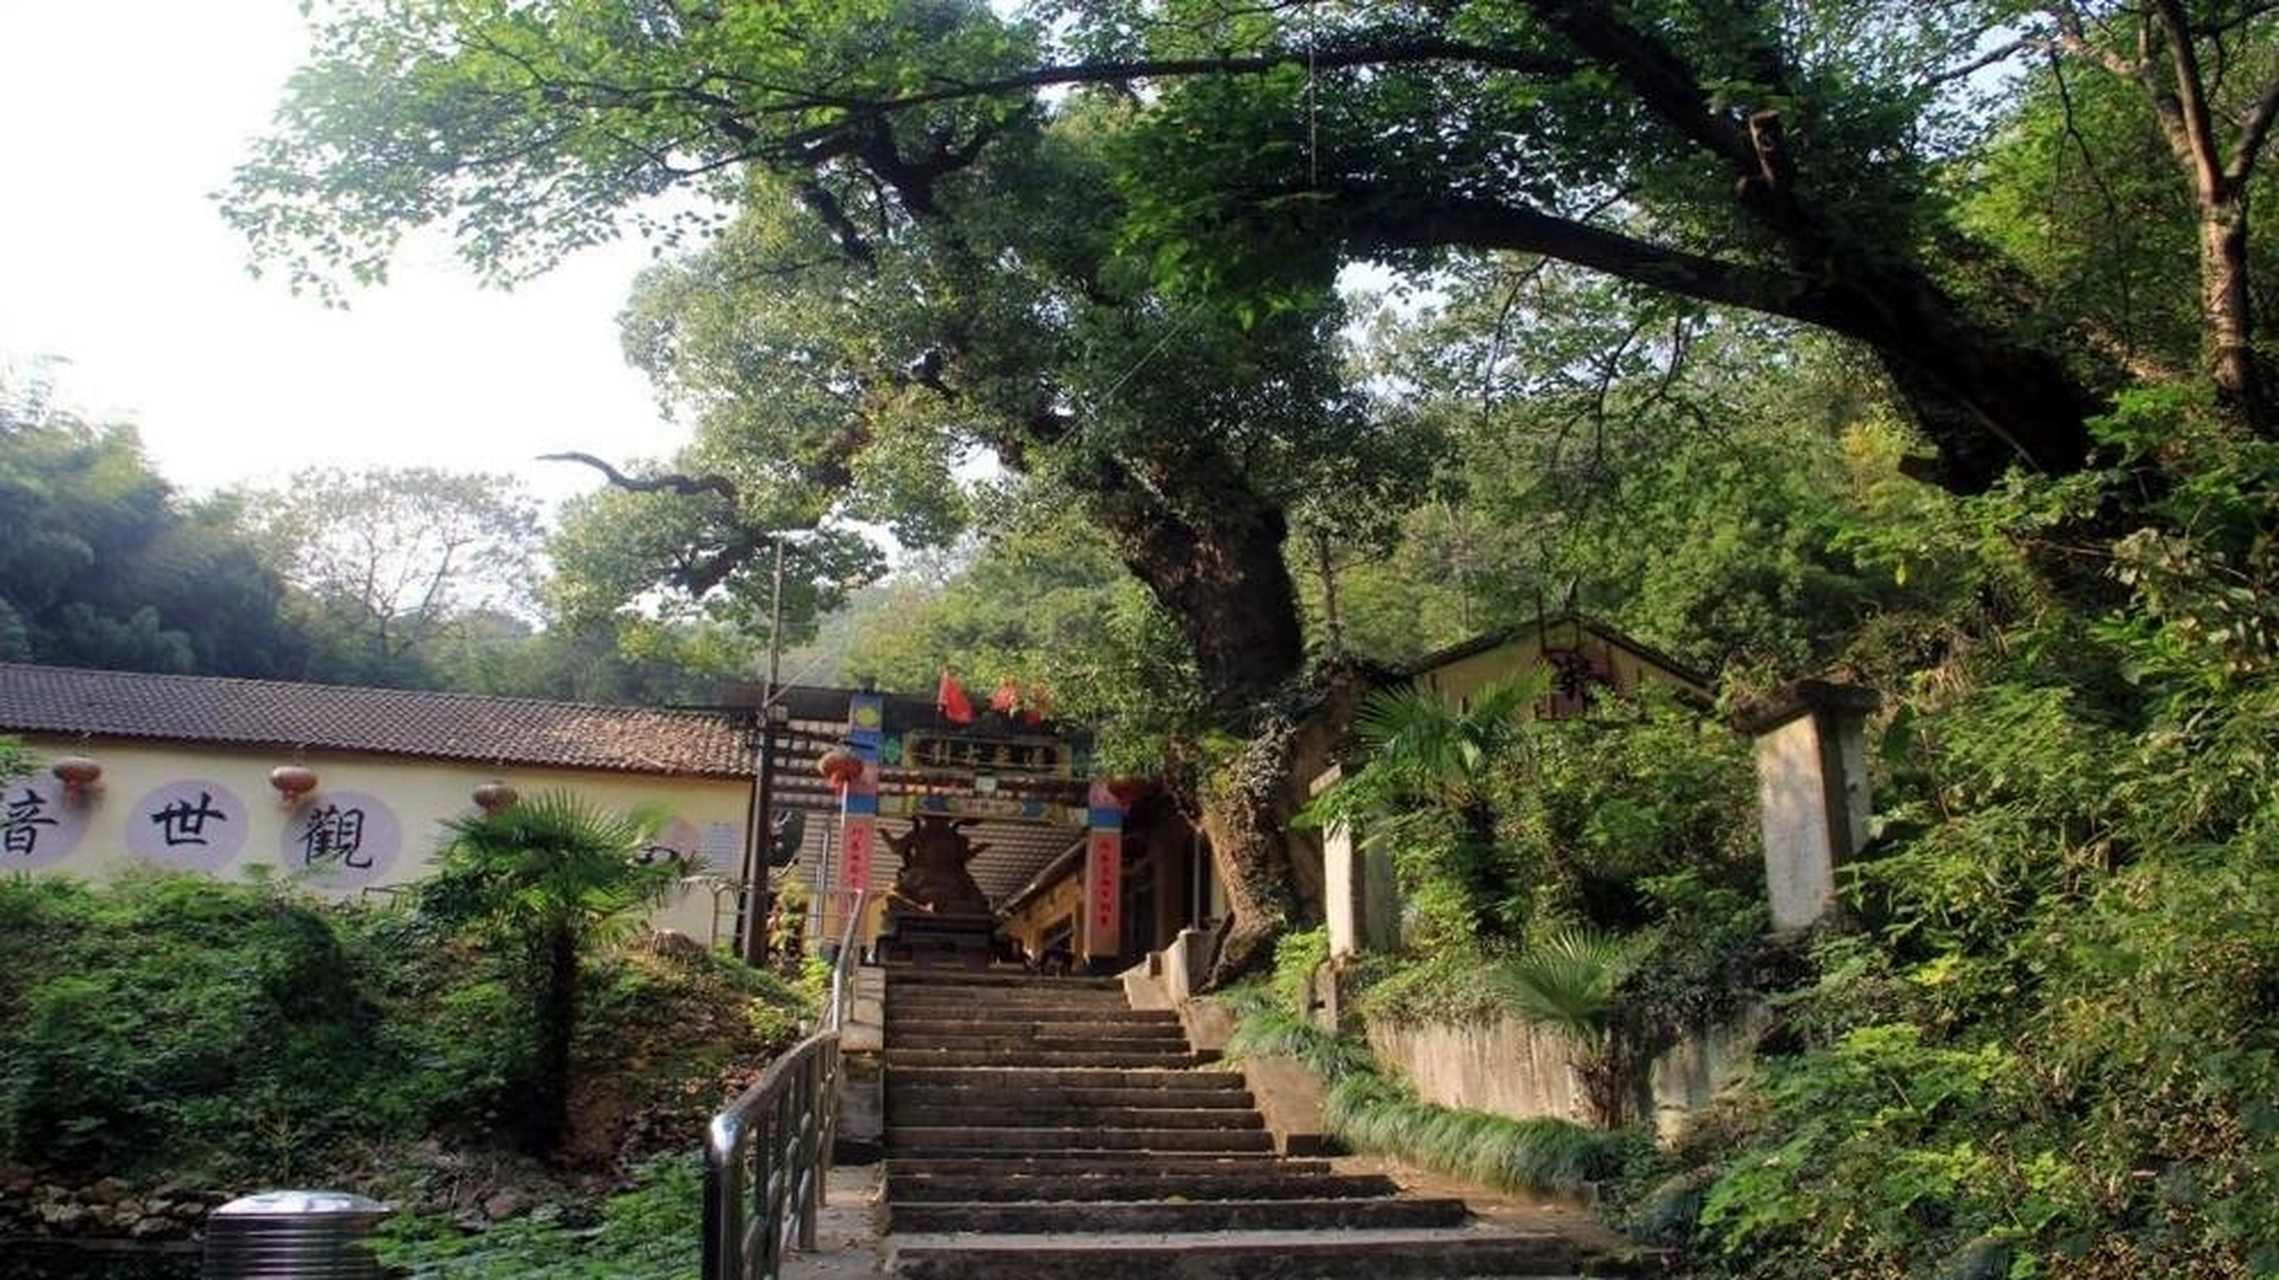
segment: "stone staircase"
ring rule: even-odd
[[[910,969],[891,973],[885,997],[885,1203],[890,1272],[914,1280],[1313,1280],[1563,1276],[1606,1273],[1611,1264],[1563,1234],[1481,1223],[1459,1199],[1406,1193],[1388,1176],[1337,1172],[1330,1161],[1280,1155],[1238,1072],[1207,1069],[1212,1055],[1192,1050],[1174,1013],[1130,1009],[1118,981]]]

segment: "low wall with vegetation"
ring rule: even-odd
[[[1485,1111],[1521,1119],[1544,1117],[1580,1120],[1588,1115],[1573,1065],[1575,1049],[1564,1033],[1509,1017],[1494,1017],[1457,1023],[1370,1025],[1367,1041],[1379,1062],[1411,1082],[1420,1100],[1449,1107]],[[1764,1015],[1753,1012],[1732,1021],[1710,1025],[1686,1035],[1654,1059],[1648,1076],[1656,1135],[1666,1140],[1682,1132],[1690,1115],[1747,1074],[1752,1064],[1752,1047]]]

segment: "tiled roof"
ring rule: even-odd
[[[718,713],[605,706],[471,695],[222,678],[103,671],[0,663],[0,733],[40,733],[365,752],[388,755],[659,774],[751,776],[755,767],[732,722]]]

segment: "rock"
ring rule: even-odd
[[[707,948],[686,934],[674,929],[656,929],[645,938],[646,949],[661,958],[674,963],[694,964],[706,958]]]
[[[529,1210],[532,1202],[529,1196],[517,1188],[507,1187],[493,1193],[482,1202],[482,1212],[492,1223],[516,1216]]]
[[[2009,1275],[2015,1250],[2010,1242],[1991,1236],[1981,1236],[1970,1240],[1946,1260],[1937,1274],[1940,1280],[2004,1280]]]
[[[155,1194],[142,1205],[142,1212],[148,1216],[161,1217],[171,1216],[176,1212],[177,1203],[174,1199]]]
[[[66,1202],[50,1201],[39,1206],[37,1212],[42,1224],[49,1229],[61,1233],[69,1233],[77,1230],[89,1220],[90,1214],[86,1207]]]
[[[133,1222],[128,1231],[129,1237],[139,1240],[150,1240],[173,1234],[177,1229],[176,1225],[161,1217],[141,1217]]]
[[[122,1180],[115,1177],[106,1177],[97,1181],[86,1189],[85,1198],[94,1203],[115,1203],[125,1198],[130,1194],[131,1188]]]

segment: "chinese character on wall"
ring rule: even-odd
[[[28,870],[59,864],[79,845],[87,826],[89,806],[68,796],[62,782],[51,778],[27,778],[0,786],[0,872]]]
[[[330,789],[285,822],[279,849],[280,862],[327,889],[344,890],[380,883],[398,858],[402,845],[402,826],[389,805],[379,797],[362,792]]]
[[[300,821],[299,843],[302,853],[301,865],[307,867],[334,864],[350,869],[369,870],[374,864],[363,846],[365,812],[360,808],[328,803],[310,807]]]
[[[48,798],[29,785],[9,791],[4,808],[0,808],[0,851],[17,858],[29,859],[38,852],[40,839],[58,824],[59,820],[50,812],[52,805]]]
[[[212,792],[200,790],[194,802],[186,798],[176,798],[148,816],[148,820],[158,827],[160,840],[170,849],[187,845],[208,846],[213,843],[207,832],[208,824],[229,822],[231,817],[214,806]]]
[[[161,785],[145,794],[127,813],[124,835],[130,855],[180,870],[213,872],[227,864],[244,848],[251,823],[246,805],[230,788],[206,779],[181,779]]]

